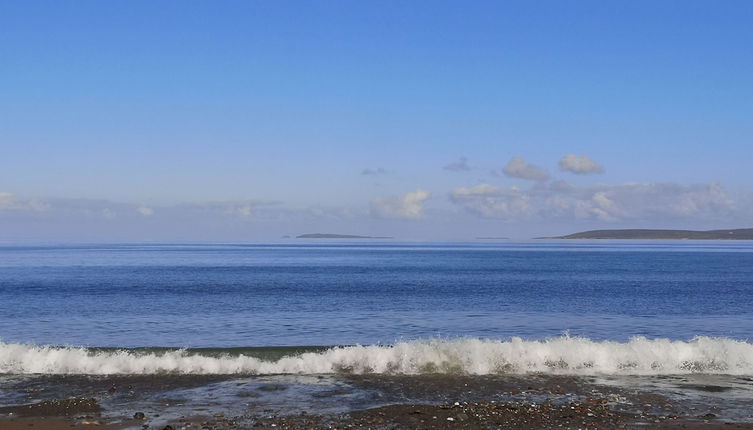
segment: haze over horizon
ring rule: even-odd
[[[753,187],[750,164],[753,157],[753,3],[744,1],[514,2],[259,2],[41,1],[0,3],[0,243],[46,241],[261,241],[313,232],[392,237],[411,240],[459,240],[491,236],[517,239],[562,235],[584,230],[630,228],[723,229],[753,227]]]

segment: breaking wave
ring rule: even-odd
[[[82,374],[101,375],[124,374],[314,374],[347,373],[422,374],[426,373],[465,374],[505,374],[542,373],[581,375],[602,374],[646,375],[695,373],[753,375],[753,346],[750,342],[726,338],[697,337],[690,341],[635,337],[626,342],[596,341],[579,337],[562,336],[539,341],[514,338],[503,340],[468,338],[450,340],[436,339],[398,342],[392,345],[334,347],[321,351],[289,355],[273,360],[254,357],[252,353],[229,353],[209,354],[188,350],[107,350],[70,347],[39,346],[0,342],[0,374]]]

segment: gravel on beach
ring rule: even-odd
[[[116,430],[129,429],[154,430],[247,430],[258,429],[281,430],[310,430],[361,429],[384,430],[413,429],[462,430],[503,429],[689,429],[740,429],[753,430],[753,423],[717,422],[713,416],[688,417],[639,415],[616,411],[603,399],[594,398],[583,402],[573,402],[558,404],[547,401],[537,403],[524,401],[504,402],[468,402],[440,405],[398,404],[340,414],[314,414],[274,415],[254,414],[238,417],[226,417],[220,413],[207,416],[182,417],[166,424],[153,425],[141,414],[118,421],[108,422],[96,414],[61,417],[19,415],[12,413],[7,417],[0,419],[0,430],[58,430],[78,428]]]

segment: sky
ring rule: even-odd
[[[199,241],[266,241],[313,232],[390,236],[406,240],[472,240],[477,237],[531,238],[602,228],[681,228],[704,229],[753,227],[753,2],[747,1],[370,1],[174,1],[0,0],[0,242]]]

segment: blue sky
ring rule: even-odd
[[[594,228],[651,227],[723,228],[753,225],[753,188],[750,165],[753,154],[753,3],[746,1],[337,2],[68,1],[0,1],[0,240],[265,240],[322,229],[414,239],[471,239],[476,236],[526,237]]]

